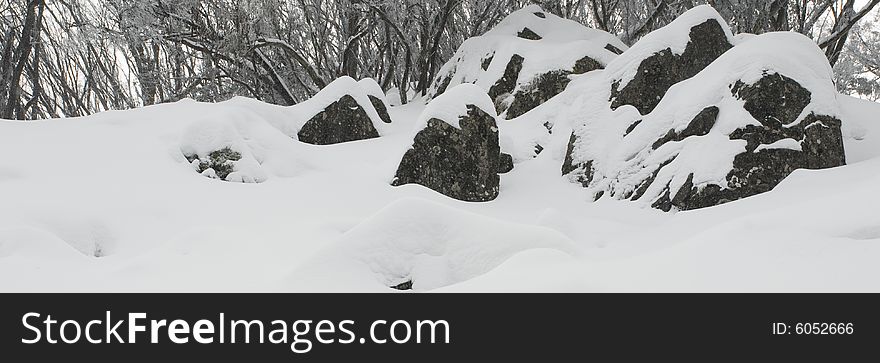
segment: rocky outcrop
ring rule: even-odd
[[[416,135],[411,149],[404,154],[391,185],[397,186],[413,183],[422,185],[455,199],[478,202],[494,200],[499,192],[499,172],[509,167],[502,159],[498,138],[498,129],[493,116],[472,105],[467,105],[467,113],[458,120],[460,129],[443,120],[432,118],[427,121],[427,126]]]
[[[748,124],[731,132],[728,139],[745,141],[745,150],[734,157],[733,165],[726,177],[726,186],[711,184],[696,187],[693,182],[694,174],[690,173],[683,185],[675,191],[667,181],[658,198],[652,201],[651,206],[666,211],[675,210],[688,210],[713,206],[770,191],[796,169],[820,169],[846,165],[840,120],[834,117],[810,113],[799,122],[797,120],[811,101],[811,93],[797,82],[781,74],[771,73],[751,85],[739,81],[729,86],[733,98],[743,101],[743,107],[760,125]],[[668,143],[685,141],[689,138],[707,135],[714,126],[719,113],[719,107],[709,106],[700,111],[682,131],[670,130],[651,145],[651,149],[656,150]],[[580,169],[574,179],[586,187],[593,182],[594,173],[591,161],[574,164],[572,155],[576,137],[572,135],[562,172],[568,174]],[[655,168],[636,188],[619,197],[638,201],[655,181],[659,173],[675,160],[675,155]],[[636,122],[628,128],[627,134],[640,125]]]
[[[211,152],[204,156],[194,155],[186,155],[186,159],[195,166],[198,172],[203,175],[213,178],[224,180],[234,171],[234,163],[241,160],[242,156],[239,152],[235,151],[228,147],[224,148]]]
[[[514,163],[512,155],[504,153],[501,153],[499,158],[498,167],[498,173],[501,174],[507,173],[513,170],[514,166]]]
[[[520,116],[540,105],[565,90],[566,86],[571,82],[570,74],[581,74],[598,69],[603,68],[601,64],[589,57],[583,57],[574,64],[571,71],[567,70],[554,70],[539,75],[518,89],[513,95],[513,100],[505,110],[504,114],[506,119],[512,119]],[[496,105],[500,103],[496,100]]]
[[[512,13],[483,35],[466,40],[447,63],[443,65],[434,78],[428,93],[432,99],[444,94],[450,87],[465,83],[477,84],[487,92],[495,104],[497,113],[508,119],[519,116],[545,102],[563,90],[569,82],[568,75],[584,73],[601,68],[625,49],[626,45],[614,36],[601,30],[592,29],[543,11],[539,6],[533,5]],[[512,107],[511,113],[504,112]]]
[[[297,134],[299,140],[306,143],[321,145],[325,145],[366,139],[380,137],[365,109],[350,95],[344,95],[306,122]]]
[[[690,39],[682,54],[674,54],[670,47],[657,52],[641,61],[633,79],[620,88],[620,79],[612,83],[611,98],[611,107],[615,109],[623,105],[631,105],[636,107],[642,115],[650,113],[660,101],[671,86],[681,81],[692,77],[699,72],[732,47],[722,26],[714,19],[709,19],[704,22],[691,28],[689,35]]]
[[[739,81],[732,85],[731,91],[736,98],[744,101],[744,107],[761,125],[748,125],[731,133],[730,140],[746,140],[746,151],[735,157],[732,169],[726,178],[727,188],[711,185],[698,190],[687,183],[680,189],[675,198],[659,201],[656,207],[665,210],[675,207],[682,210],[706,207],[739,199],[771,190],[796,169],[820,169],[846,165],[840,120],[834,117],[811,113],[798,123],[794,123],[811,100],[811,93],[791,78],[775,73],[766,75],[751,86]],[[797,148],[772,146],[786,141]]]

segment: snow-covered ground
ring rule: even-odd
[[[394,122],[383,126],[380,138],[319,147],[296,141],[277,127],[302,118],[295,110],[241,98],[215,105],[185,101],[130,111],[108,112],[84,118],[25,122],[0,121],[0,284],[0,291],[361,291],[398,292],[388,287],[413,279],[415,291],[880,291],[880,191],[880,104],[839,96],[848,165],[834,169],[797,171],[771,192],[715,207],[686,212],[666,213],[629,202],[604,199],[594,203],[589,192],[559,175],[568,132],[554,132],[537,158],[526,158],[521,135],[529,134],[527,120],[500,121],[502,148],[518,157],[514,171],[501,176],[500,197],[488,203],[459,202],[416,184],[394,187],[389,184],[403,152],[408,148],[424,104],[417,102],[389,109]],[[184,158],[184,151],[214,142],[235,144],[260,183],[227,182],[200,176]]]

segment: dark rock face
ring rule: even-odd
[[[643,60],[639,66],[635,77],[622,89],[618,89],[619,82],[612,83],[611,100],[611,108],[615,109],[623,105],[633,105],[644,115],[651,112],[672,85],[695,75],[726,51],[732,48],[720,24],[713,18],[703,23],[693,27],[689,34],[690,39],[682,55],[676,55],[668,48],[658,52]]]
[[[538,106],[563,91],[570,81],[568,76],[569,72],[558,70],[542,74],[534,79],[528,84],[522,87],[514,94],[514,98],[507,110],[506,114],[506,118],[511,119],[522,115]]]
[[[540,75],[532,79],[528,84],[521,86],[519,90],[513,94],[513,100],[507,109],[505,115],[507,119],[515,118],[520,116],[540,105],[565,90],[571,80],[568,76],[571,74],[581,74],[594,70],[603,68],[601,64],[589,57],[585,56],[577,61],[573,66],[572,71],[562,70],[555,70]]]
[[[503,76],[492,86],[488,92],[488,94],[493,100],[497,102],[498,97],[505,94],[508,94],[515,89],[517,80],[523,64],[524,58],[518,54],[514,54],[507,63]]]
[[[406,281],[401,283],[393,286],[390,286],[390,288],[398,290],[412,290],[413,286],[413,284],[412,280],[408,280]]]
[[[772,74],[766,74],[753,85],[747,85],[740,81],[736,82],[731,89],[732,94],[740,99],[745,100],[745,109],[764,126],[777,128],[795,121],[802,111],[811,102],[811,93],[792,79],[776,73]]]
[[[610,44],[606,44],[605,49],[610,51],[614,53],[619,55],[623,53],[623,51],[613,45],[609,43]]]
[[[392,121],[388,112],[384,101],[377,97],[369,94],[369,98],[374,108],[378,113],[381,120],[386,123],[391,123]]]
[[[241,159],[241,154],[228,147],[225,147],[219,150],[216,150],[208,154],[202,161],[198,155],[187,155],[186,158],[191,163],[198,160],[198,172],[202,173],[209,169],[213,170],[218,179],[224,180],[228,175],[234,171],[234,162]]]
[[[530,29],[526,27],[521,30],[517,35],[518,37],[530,40],[540,40],[543,38]]]
[[[481,66],[482,70],[486,71],[494,58],[494,52],[493,52],[486,57],[481,60]]]
[[[540,12],[535,12],[534,15],[540,18],[546,18],[546,15],[544,13]]]
[[[461,130],[437,118],[429,120],[427,126],[416,135],[411,149],[406,152],[400,163],[392,185],[396,186],[413,183],[422,185],[455,199],[478,202],[494,200],[499,192],[499,171],[507,168],[500,152],[497,128],[494,118],[473,105],[467,105],[468,113],[459,120]]]
[[[325,145],[379,137],[378,133],[366,112],[351,95],[345,95],[337,101],[328,106],[303,125],[302,129],[298,133],[299,140],[306,143],[321,145]]]

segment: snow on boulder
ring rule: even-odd
[[[207,177],[226,181],[246,183],[258,183],[267,180],[267,174],[247,143],[232,122],[227,122],[223,120],[202,120],[193,123],[187,127],[183,135],[181,150],[186,159],[198,173]]]
[[[404,155],[399,165],[392,184],[396,186],[413,183],[422,185],[453,198],[465,201],[490,201],[497,197],[499,190],[499,173],[512,168],[512,159],[503,155],[500,151],[496,116],[493,104],[483,89],[471,84],[462,84],[452,88],[429,104],[419,118],[412,147]]]
[[[476,84],[489,94],[501,115],[508,119],[520,116],[564,90],[572,74],[580,74],[603,68],[626,47],[618,38],[606,32],[585,27],[579,23],[544,12],[538,5],[532,5],[512,13],[484,35],[470,38],[461,45],[451,60],[442,67],[432,85],[429,95],[436,97],[442,94],[450,87],[465,83]]]
[[[696,75],[671,87],[653,110],[644,116],[634,107],[628,106],[612,110],[607,103],[592,103],[581,114],[589,115],[582,125],[575,127],[563,166],[563,174],[593,190],[597,198],[606,195],[619,199],[631,199],[667,211],[674,209],[685,210],[711,206],[769,191],[797,168],[817,169],[845,165],[845,160],[837,96],[832,80],[832,71],[822,51],[809,39],[797,33],[779,32],[756,36],[730,49]]]
[[[680,16],[670,24],[648,34],[608,65],[607,71],[613,79],[611,95],[611,107],[616,108],[625,105],[634,105],[643,115],[651,112],[672,85],[695,75],[733,46],[734,38],[725,20],[709,5],[701,5],[693,8]]]
[[[370,96],[376,97],[379,93],[367,82],[360,83],[345,75],[335,80],[310,99],[290,107],[290,119],[275,122],[277,128],[292,137],[296,137],[300,141],[311,144],[324,145],[367,139],[379,137],[390,119],[387,114],[387,109],[382,113],[377,108]]]
[[[364,78],[357,82],[367,94],[371,103],[379,115],[382,121],[386,123],[391,123],[392,121],[388,112],[388,108],[389,106],[386,101],[386,96],[380,85],[372,78]]]

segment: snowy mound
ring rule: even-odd
[[[392,203],[364,221],[341,237],[338,241],[291,274],[291,283],[298,290],[387,291],[392,287],[400,289],[428,290],[461,282],[484,274],[519,252],[537,248],[548,248],[570,253],[575,251],[568,238],[558,232],[542,227],[517,225],[474,214],[422,199],[406,198]],[[326,276],[334,276],[333,284],[329,286],[325,280]]]
[[[422,130],[427,126],[430,119],[436,119],[441,120],[456,128],[461,129],[460,118],[468,114],[468,106],[475,106],[487,114],[494,118],[496,118],[495,107],[483,88],[470,84],[461,84],[453,87],[447,92],[432,100],[421,113],[418,118],[415,125],[415,130]]]
[[[494,28],[483,35],[466,40],[459,48],[451,60],[440,69],[430,91],[431,97],[436,97],[455,85],[472,82],[488,93],[498,107],[499,112],[509,118],[519,116],[562,91],[570,80],[568,75],[583,73],[604,67],[626,46],[617,38],[606,32],[588,28],[576,22],[561,18],[543,11],[538,5],[532,5],[512,13]]]
[[[700,208],[730,201],[770,190],[791,172],[799,168],[823,168],[844,165],[844,159],[836,92],[831,79],[831,70],[823,54],[813,42],[799,34],[785,32],[756,36],[724,53],[698,74],[671,87],[653,111],[643,116],[633,107],[627,105],[616,110],[595,102],[585,115],[590,115],[573,134],[563,172],[593,190],[597,196],[608,195],[618,199],[633,199],[663,210]],[[613,79],[620,73],[611,73]]]
[[[476,69],[430,101],[389,106],[375,81],[341,78],[310,100],[289,108],[243,98],[210,104],[188,100],[125,111],[104,112],[86,117],[24,122],[0,120],[0,277],[0,291],[203,292],[394,291],[506,291],[879,292],[880,218],[875,211],[880,201],[880,104],[835,94],[826,58],[811,41],[794,33],[731,36],[712,9],[699,7],[615,57],[610,50],[598,69],[575,76],[572,64],[546,59],[551,75],[533,93],[521,92],[532,82],[515,73],[517,93],[543,103],[514,119],[503,122],[488,92],[500,78],[481,80],[483,51],[475,51]],[[534,56],[576,58],[593,46],[572,46],[579,42],[605,46],[605,35],[528,7],[479,40],[496,59],[485,63],[501,78],[516,48],[535,46]],[[301,130],[341,139],[336,127],[353,120],[359,136],[380,136],[324,146],[299,141]],[[542,63],[523,56],[523,68],[537,69]],[[393,122],[384,122],[379,105],[385,106]],[[565,52],[548,52],[555,45],[566,44]],[[663,213],[664,209],[694,209],[684,213]]]

